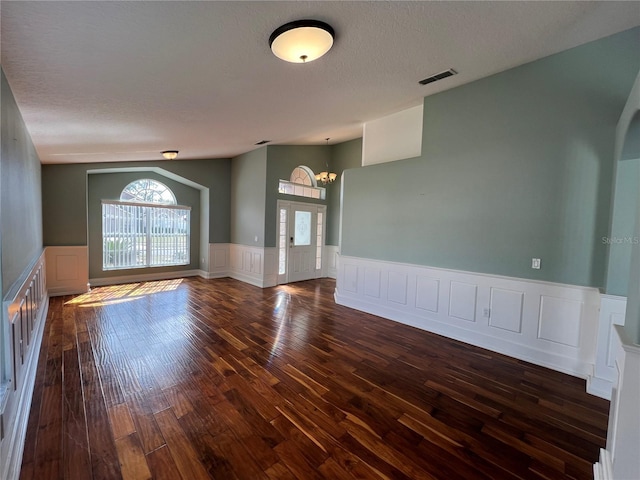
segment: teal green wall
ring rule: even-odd
[[[611,226],[611,232],[601,240],[609,245],[609,255],[607,269],[607,278],[606,293],[614,295],[626,296],[630,272],[631,258],[633,243],[638,241],[634,235],[634,231],[637,213],[636,208],[639,194],[640,158],[632,160],[617,161],[617,167],[613,199],[613,204]]]
[[[640,29],[635,28],[424,99],[423,152],[418,158],[345,171],[341,252],[346,255],[589,286],[604,286],[606,247],[600,239],[608,234],[615,128],[640,65],[638,50]],[[531,257],[542,258],[541,270],[530,269]]]
[[[2,270],[1,275],[2,293],[3,297],[13,288],[41,253],[43,245],[41,186],[41,165],[36,151],[3,71],[1,71],[1,147],[0,166],[1,170],[0,183],[0,244]]]
[[[22,284],[21,280],[42,252],[43,240],[42,234],[41,169],[40,162],[4,72],[0,69],[0,238],[0,289],[3,299]],[[4,385],[11,377],[10,326],[3,307],[0,314],[0,387]]]
[[[54,165],[48,164],[42,166],[42,189],[44,244],[49,246],[80,245],[87,245],[87,174],[89,170],[140,168],[145,169],[159,168],[175,174],[209,189],[209,211],[210,217],[208,237],[210,243],[228,243],[230,236],[230,191],[231,163],[230,159],[215,159],[213,160],[189,160],[82,164],[66,165],[58,164]]]
[[[102,271],[102,200],[119,200],[121,192],[129,183],[142,178],[149,178],[159,181],[171,189],[175,196],[178,204],[191,207],[190,264],[186,266],[160,267],[153,267],[153,273],[198,269],[200,253],[199,243],[200,221],[200,191],[196,189],[153,172],[125,172],[121,173],[91,174],[88,178],[88,214],[89,278],[94,279],[138,274],[141,269]]]
[[[231,243],[245,245],[264,246],[265,204],[266,188],[265,181],[267,166],[267,151],[265,146],[258,149],[239,156],[232,159],[231,172],[231,200],[230,204],[231,220]]]
[[[42,165],[42,196],[44,244],[48,246],[82,246],[87,245],[87,171],[90,167],[85,164],[63,165],[47,165]],[[102,164],[109,167],[114,164]]]
[[[362,164],[362,137],[354,140],[333,145],[331,148],[331,164],[334,172],[338,173],[338,180],[328,187],[327,192],[328,207],[327,210],[327,226],[326,245],[339,246],[341,193],[342,187],[342,172],[348,169],[359,168]]]

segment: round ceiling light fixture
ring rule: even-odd
[[[298,20],[283,25],[275,30],[271,35],[269,39],[269,44],[274,55],[283,60],[293,63],[308,63],[321,57],[331,49],[334,39],[334,31],[332,27],[326,23],[315,20]]]
[[[179,151],[177,150],[167,150],[167,151],[160,152],[164,158],[168,160],[173,160],[176,158],[177,158]]]

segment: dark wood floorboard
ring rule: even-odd
[[[97,288],[85,295],[51,298],[40,355],[20,478],[27,480],[79,479],[370,479],[588,479],[606,437],[608,402],[585,393],[585,381],[334,304],[335,281],[325,279],[263,289],[229,279],[205,280],[194,278]]]

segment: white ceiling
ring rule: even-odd
[[[2,65],[43,164],[160,159],[160,150],[180,149],[179,159],[231,157],[255,149],[255,143],[266,138],[276,144],[323,144],[327,136],[334,143],[361,136],[363,123],[420,103],[421,98],[614,33],[640,25],[640,2],[527,2],[327,1],[323,2],[215,1],[188,2],[114,1],[1,1]],[[285,22],[309,17],[332,24],[336,32],[334,47],[325,57],[308,64],[287,64],[270,53],[268,39],[272,31]],[[427,86],[418,85],[419,80],[452,67],[460,74]]]

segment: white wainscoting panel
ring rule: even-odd
[[[625,325],[626,297],[609,295],[601,295],[601,302],[598,325],[596,359],[593,373],[587,380],[587,392],[611,400],[613,385],[617,378],[616,358],[618,351],[619,341],[614,329],[615,325]]]
[[[202,275],[208,278],[220,278],[229,276],[230,264],[230,245],[227,243],[215,243],[213,244],[209,244],[209,271],[206,275]]]
[[[263,288],[277,285],[278,274],[277,261],[277,248],[258,247],[236,244],[230,244],[229,249],[230,267],[228,275],[232,278]]]
[[[580,342],[580,328],[582,316],[582,302],[564,298],[542,295],[540,299],[540,312],[539,329],[538,338],[573,347],[578,347]],[[561,323],[557,319],[562,319]]]
[[[342,288],[347,292],[354,293],[358,293],[358,270],[359,270],[357,265],[347,263],[344,266],[340,265],[339,269],[339,273],[342,272],[341,279]]]
[[[344,256],[339,257],[335,298],[337,303],[462,341],[583,378],[590,376],[594,368],[600,294],[598,289],[513,278]],[[364,283],[373,281],[365,272],[381,271],[380,297],[371,296],[372,286]]]
[[[401,305],[407,305],[407,297],[408,279],[406,274],[402,272],[388,271],[387,296],[388,301]]]
[[[326,276],[330,278],[336,279],[338,270],[338,263],[339,247],[331,245],[325,245],[324,248],[323,254]]]
[[[502,329],[521,334],[524,292],[521,292],[491,287],[489,326]]]
[[[44,251],[36,260],[34,264],[24,272],[19,281],[12,287],[3,300],[3,318],[7,323],[3,328],[8,327],[12,341],[6,357],[10,364],[10,370],[7,374],[8,385],[0,384],[0,478],[10,480],[19,479],[25,439],[35,380],[41,342],[48,309],[48,296],[46,280],[46,261]]]
[[[416,278],[416,308],[434,313],[438,311],[438,305],[439,289],[440,281],[435,279],[417,275]]]
[[[379,269],[371,268],[364,268],[364,295],[370,297],[376,298],[380,298],[381,280],[381,273]]]
[[[83,293],[88,291],[89,278],[88,277],[88,246],[47,246],[45,252],[48,291],[50,296],[54,296]]]
[[[460,319],[475,322],[477,291],[477,285],[470,284],[462,282],[452,281],[450,282],[449,311],[449,316]]]

